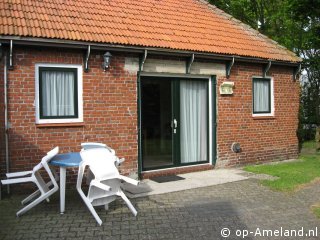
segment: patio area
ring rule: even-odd
[[[255,236],[257,229],[273,231],[283,229],[299,231],[303,226],[305,234],[310,230],[318,230],[317,235],[300,237],[300,239],[320,239],[320,220],[315,217],[309,207],[320,200],[320,186],[315,184],[290,195],[284,193],[272,191],[260,185],[258,180],[254,178],[247,178],[240,181],[174,192],[148,196],[131,199],[138,212],[138,216],[134,217],[129,210],[120,199],[109,205],[110,209],[106,214],[103,208],[96,210],[103,222],[102,227],[98,226],[76,191],[67,190],[66,212],[63,216],[59,214],[59,193],[54,194],[49,203],[43,202],[19,218],[15,216],[16,211],[21,207],[20,202],[23,196],[15,195],[0,201],[0,239],[126,239],[150,239],[154,240],[161,239],[226,239],[221,237],[221,229],[230,228],[230,235],[227,239],[299,239],[299,237],[287,237]],[[243,235],[248,231],[248,237]],[[236,233],[240,234],[244,236],[237,236]]]

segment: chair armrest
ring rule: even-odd
[[[101,189],[106,191],[110,191],[111,189],[111,187],[105,184],[103,184],[97,180],[93,180],[90,182],[90,186],[94,186]]]
[[[11,184],[22,183],[26,182],[30,182],[34,181],[32,177],[26,177],[22,178],[15,178],[11,179],[1,180],[1,183],[4,185]]]
[[[22,171],[24,172],[9,173],[6,174],[7,178],[11,178],[24,176],[32,174],[33,171]]]
[[[115,155],[115,150],[110,147],[107,145],[106,144],[106,148],[114,155]]]
[[[140,184],[140,181],[138,181],[128,177],[120,175],[119,178],[120,179],[130,184],[137,186]]]
[[[125,158],[121,158],[120,160],[118,157],[115,163],[116,163],[116,166],[120,166],[125,160]]]

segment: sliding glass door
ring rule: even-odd
[[[187,163],[208,161],[208,102],[208,95],[207,82],[201,81],[182,80],[180,83],[180,135],[181,157],[181,163]]]
[[[208,79],[179,79],[152,77],[141,77],[141,136],[142,158],[142,169],[147,170],[163,168],[208,162]]]
[[[153,79],[143,79],[141,86],[141,123],[142,149],[143,169],[152,169],[167,166],[173,166],[173,138],[171,125],[172,123],[172,101],[171,103],[172,95],[172,82],[167,80],[158,81]]]

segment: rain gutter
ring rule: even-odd
[[[300,62],[299,61],[295,62],[275,60],[266,59],[240,56],[236,55],[230,55],[210,53],[203,53],[195,51],[174,50],[170,49],[149,47],[135,46],[129,45],[107,44],[90,42],[80,41],[65,40],[57,39],[35,38],[26,37],[10,36],[0,36],[0,43],[6,44],[10,44],[10,40],[14,40],[15,45],[34,46],[40,47],[38,46],[55,47],[64,48],[81,49],[86,50],[90,44],[91,50],[105,50],[122,52],[126,52],[144,54],[146,49],[149,55],[166,55],[180,57],[178,56],[191,58],[190,56],[194,55],[194,58],[201,59],[210,59],[226,61],[231,62],[229,61],[252,62],[257,63],[268,64],[271,60],[273,65],[291,66],[295,67],[299,66]]]
[[[4,59],[4,111],[5,137],[5,156],[6,168],[6,172],[9,173],[10,164],[9,157],[9,151],[8,132],[9,128],[8,117],[8,100],[7,96],[8,88],[8,68],[7,57],[5,54]],[[7,193],[10,194],[10,187],[11,186],[7,185]]]

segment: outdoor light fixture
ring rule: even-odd
[[[106,52],[103,56],[103,61],[104,59],[102,66],[102,67],[104,70],[105,71],[108,69],[111,61],[112,54],[110,52]]]

